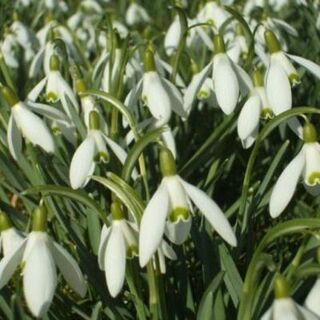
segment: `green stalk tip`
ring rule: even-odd
[[[264,34],[265,39],[268,49],[271,55],[272,54],[281,51],[281,46],[279,41],[274,33],[270,30],[266,30]]]
[[[47,227],[47,210],[44,205],[40,204],[34,211],[33,216],[32,227],[32,231],[40,231],[45,232]]]
[[[176,167],[175,160],[171,152],[168,148],[164,147],[161,147],[160,152],[160,157],[159,155],[160,161],[160,169],[163,177],[176,175]]]

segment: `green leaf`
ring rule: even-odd
[[[197,316],[197,320],[208,319],[213,319],[213,310],[214,310],[213,306],[214,298],[220,286],[224,276],[224,271],[220,271],[213,279],[205,291],[201,299],[198,310]]]
[[[143,137],[139,138],[139,139],[130,150],[123,166],[122,173],[122,177],[125,181],[129,181],[133,170],[135,165],[143,151],[149,144],[157,140],[159,137],[166,129],[165,127],[162,127],[155,129],[143,135]]]
[[[103,220],[105,224],[110,225],[106,218],[106,214],[98,204],[84,192],[74,190],[68,187],[63,186],[49,185],[42,185],[40,186],[36,186],[26,190],[21,194],[30,194],[39,193],[43,195],[58,195],[63,197],[67,197],[80,202],[89,207]]]

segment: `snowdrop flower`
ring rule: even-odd
[[[181,35],[181,26],[178,15],[176,15],[167,32],[165,36],[164,42],[164,46],[167,54],[169,56],[171,56],[177,48],[178,46]]]
[[[0,233],[1,231],[0,238],[0,252],[2,248],[3,256],[7,256],[13,252],[20,246],[23,241],[23,237],[12,224],[4,212],[0,210]]]
[[[15,37],[11,33],[7,33],[1,43],[1,55],[4,58],[5,62],[9,67],[14,68],[18,68],[19,64],[16,51],[18,44]]]
[[[90,111],[89,128],[87,136],[77,149],[73,156],[70,166],[69,176],[71,187],[74,189],[82,188],[88,183],[94,171],[96,162],[95,161],[97,158],[101,161],[107,162],[110,157],[106,145],[108,145],[118,159],[123,164],[128,154],[115,142],[109,138],[101,131],[100,127],[99,114],[95,111]],[[135,179],[136,175],[136,171],[133,176]]]
[[[120,204],[117,202],[113,202],[111,206],[112,222],[110,227],[103,226],[100,241],[98,253],[98,261],[100,269],[105,271],[106,281],[108,289],[112,297],[116,297],[122,289],[125,280],[126,260],[128,258],[132,258],[138,254],[138,250],[137,233],[128,221],[124,217]]]
[[[275,280],[274,290],[275,292],[275,300],[271,306],[259,320],[281,320],[285,319],[300,320],[319,320],[320,318],[314,314],[303,307],[297,304],[289,295],[289,290],[288,285],[286,279],[279,274]]]
[[[234,38],[230,41],[230,45],[228,47],[227,53],[228,55],[234,63],[238,64],[242,56],[246,56],[247,55],[249,50],[246,38],[245,37],[241,24],[237,24],[236,27],[236,34]]]
[[[310,192],[320,184],[320,145],[317,141],[316,131],[314,127],[311,123],[306,123],[303,128],[303,135],[304,145],[298,154],[286,167],[278,179],[273,189],[269,204],[270,215],[274,218],[278,217],[286,207],[290,201],[295,191],[298,182],[301,176],[303,177],[303,181],[307,188],[311,188]]]
[[[106,133],[108,133],[108,130],[107,125],[102,116],[101,110],[94,97],[91,96],[83,93],[87,91],[87,87],[83,79],[77,79],[75,82],[75,88],[80,97],[80,103],[84,122],[87,128],[89,128],[90,124],[90,115],[91,111],[96,111],[99,115],[99,119],[101,126],[101,130]]]
[[[215,53],[212,61],[199,73],[194,78],[186,90],[184,98],[184,110],[190,110],[198,92],[208,75],[212,70],[213,86],[217,101],[219,106],[226,115],[231,114],[234,110],[237,104],[240,92],[240,89],[244,91],[248,88],[252,87],[250,78],[244,70],[239,66],[233,63],[226,53],[224,41],[222,35],[214,35],[214,43]]]
[[[55,112],[54,108],[41,104],[34,104],[31,102],[23,102],[19,100],[10,88],[2,86],[1,89],[2,94],[11,108],[11,114],[8,125],[7,136],[8,147],[13,159],[18,160],[21,154],[22,142],[21,133],[24,138],[29,140],[32,144],[37,145],[49,153],[53,153],[55,149],[53,138],[45,122],[39,117],[32,112],[34,111],[43,114],[47,112],[50,113],[60,115],[60,112]]]
[[[150,49],[146,49],[144,57],[144,70],[145,70],[142,81],[139,82],[137,86],[137,93],[141,92],[143,101],[149,109],[151,114],[157,121],[157,125],[160,126],[168,123],[170,119],[172,110],[184,119],[188,116],[187,115],[183,108],[183,102],[182,97],[178,89],[169,81],[160,77],[157,71],[153,51]]]
[[[59,70],[59,65],[60,63],[58,58],[56,55],[52,55],[50,59],[50,70],[49,74],[38,83],[32,90],[28,96],[30,100],[35,101],[43,90],[45,89],[45,97],[46,101],[51,103],[55,103],[60,101],[63,107],[65,112],[71,120],[72,118],[72,114],[70,111],[68,100],[70,101],[70,104],[75,110],[77,113],[79,110],[79,106],[75,95],[68,83],[64,80]]]
[[[236,246],[237,242],[235,235],[228,221],[217,204],[202,191],[196,187],[186,182],[176,173],[175,162],[171,153],[168,149],[162,148],[160,154],[160,166],[163,177],[162,182],[148,204],[145,210],[141,221],[139,241],[139,260],[141,267],[145,266],[159,247],[165,232],[170,241],[176,244],[181,244],[185,241],[189,234],[191,226],[191,214],[192,210],[191,201],[195,204],[208,220],[215,229],[218,234],[232,246]]]
[[[252,77],[254,86],[252,87],[250,95],[243,107],[239,115],[237,124],[238,136],[240,137],[243,147],[247,149],[253,144],[255,140],[259,130],[259,125],[260,117],[264,119],[268,119],[272,118],[274,113],[270,104],[268,100],[264,86],[263,79],[260,70],[256,69],[253,73]]]
[[[292,99],[290,82],[294,85],[299,82],[299,76],[296,70],[288,58],[289,58],[301,65],[320,79],[320,66],[311,61],[301,57],[284,53],[281,49],[281,45],[273,32],[268,29],[265,33],[265,38],[270,54],[270,63],[266,73],[266,78],[265,82],[268,99],[276,115],[288,110],[292,107]]]
[[[313,312],[315,314],[320,317],[320,278],[319,275],[316,281],[308,294],[305,301],[305,307],[309,310]]]
[[[138,25],[138,24],[142,23],[146,23],[150,22],[150,18],[147,12],[142,6],[138,4],[134,1],[132,1],[128,8],[126,12],[125,19],[126,23],[130,26]]]
[[[8,282],[20,263],[22,267],[23,287],[24,294],[28,308],[35,317],[43,317],[49,308],[53,298],[57,283],[57,279],[56,264],[65,279],[73,290],[83,297],[86,291],[86,285],[81,271],[76,262],[72,257],[62,246],[52,240],[46,232],[46,211],[44,207],[40,206],[34,211],[32,231],[21,243],[15,250],[4,257],[0,262],[0,288],[2,289]]]

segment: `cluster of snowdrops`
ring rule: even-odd
[[[251,195],[250,180],[242,185],[241,203],[236,209],[243,223],[225,213],[217,200],[198,186],[209,188],[207,183],[190,183],[180,170],[184,150],[196,142],[185,140],[182,147],[177,143],[196,114],[207,110],[219,116],[223,131],[233,126],[237,143],[250,155],[245,176],[247,181],[259,146],[271,129],[279,127],[281,136],[289,135],[297,146],[291,160],[280,162],[284,149],[275,157],[283,170],[268,193],[266,213],[276,220],[287,209],[293,198],[299,181],[303,182],[305,191],[315,197],[319,196],[320,174],[320,151],[315,124],[311,120],[310,114],[319,112],[313,107],[294,108],[293,87],[303,86],[301,74],[309,73],[314,84],[320,80],[320,65],[296,54],[285,39],[297,37],[299,30],[277,16],[289,6],[319,12],[318,1],[191,1],[161,2],[162,9],[167,15],[167,24],[159,31],[150,13],[150,5],[132,1],[82,0],[76,4],[55,0],[19,0],[5,9],[10,12],[0,39],[1,143],[1,198],[0,227],[1,233],[0,288],[20,292],[18,283],[21,277],[26,306],[33,317],[46,317],[57,290],[58,281],[63,281],[76,295],[72,298],[74,303],[94,294],[92,280],[78,263],[79,259],[78,245],[72,245],[73,231],[68,230],[68,214],[53,210],[58,200],[64,209],[80,206],[88,220],[82,234],[89,234],[98,267],[105,275],[104,280],[111,299],[120,296],[120,305],[129,298],[122,295],[125,287],[131,294],[137,318],[169,319],[161,279],[165,279],[168,267],[183,259],[180,248],[191,242],[194,234],[192,220],[206,224],[207,232],[215,242],[225,241],[228,252],[243,246],[243,238],[248,230],[245,221],[250,219],[248,207]],[[320,278],[314,282],[319,270],[320,254],[316,256],[320,221],[315,218],[289,222],[285,230],[307,234],[290,267],[284,270],[272,263],[264,263],[270,270],[268,302],[255,309],[254,295],[259,277],[259,267],[255,263],[265,247],[254,252],[240,289],[240,305],[232,298],[239,319],[320,319]],[[303,306],[293,300],[290,285],[296,281],[296,287],[304,283],[308,274],[314,283],[303,295]],[[295,273],[304,257],[307,240],[313,243],[311,264],[301,279]],[[54,220],[63,225],[64,244],[60,240]],[[15,169],[27,182],[14,183]],[[202,125],[199,121],[189,136],[195,138]],[[320,17],[314,16],[314,30],[319,33]],[[140,277],[145,279],[148,290],[142,288]],[[202,171],[204,181],[208,173]],[[219,173],[215,182],[219,187]],[[274,301],[270,291],[274,287]],[[230,297],[223,302],[230,305]]]

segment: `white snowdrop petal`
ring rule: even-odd
[[[180,178],[182,184],[188,195],[192,201],[199,209],[203,214],[215,230],[226,242],[233,246],[237,246],[237,240],[235,236],[234,232],[229,222],[222,211],[216,203],[205,193],[201,190],[194,186],[186,182]]]
[[[26,260],[23,271],[23,288],[24,294],[28,307],[33,315],[36,317],[41,317],[46,313],[49,308],[53,298],[57,282],[56,270],[53,258],[45,240],[38,237]]]
[[[68,120],[65,114],[56,108],[45,104],[40,103],[36,103],[32,101],[27,101],[26,103],[30,109],[37,113],[50,119],[55,121],[56,120],[68,121]]]
[[[84,297],[87,289],[85,280],[81,271],[75,259],[61,246],[57,242],[53,242],[52,250],[52,254],[57,265],[64,278],[71,288],[82,297]]]
[[[213,76],[214,86],[216,96],[218,104],[224,113],[228,115],[233,112],[236,106],[238,100],[239,94],[239,86],[237,77],[232,67],[228,57],[224,54],[217,54],[214,58]]]
[[[30,91],[27,97],[28,100],[32,101],[36,101],[40,94],[44,88],[46,84],[47,80],[47,77],[45,77]]]
[[[292,107],[292,99],[290,83],[286,74],[278,62],[271,59],[271,63],[269,68],[266,74],[266,90],[267,96],[273,111],[277,115],[288,110]]]
[[[320,316],[320,299],[319,301],[320,293],[320,277],[318,277],[315,283],[308,294],[306,299],[305,301],[305,305],[307,309],[313,312],[317,315]]]
[[[24,240],[24,237],[13,227],[10,228],[2,231],[1,234],[2,243],[0,245],[2,246],[3,250],[3,255],[5,256],[15,251],[21,245]]]
[[[179,21],[179,17],[180,16],[176,15],[167,32],[165,36],[164,42],[164,46],[167,54],[168,55],[170,56],[176,49],[178,45],[180,39],[181,31],[181,26]]]
[[[168,125],[168,130],[164,130],[166,131],[162,132],[161,137],[165,145],[171,152],[174,158],[176,158],[177,155],[176,150],[176,146],[175,141],[171,128],[170,129]]]
[[[45,47],[44,47],[38,51],[34,57],[30,65],[29,72],[29,77],[32,78],[34,77],[40,72],[41,68],[41,61],[43,60],[45,51]]]
[[[175,252],[169,244],[164,240],[161,243],[161,249],[165,257],[169,258],[171,260],[176,260],[177,258],[177,256]]]
[[[161,242],[164,233],[166,217],[167,217],[169,207],[169,197],[167,191],[163,182],[162,182],[158,189],[149,202],[144,212],[142,217],[140,226],[139,243],[139,258],[140,266],[143,267],[147,264],[159,246]]]
[[[104,224],[101,232],[99,245],[98,252],[98,261],[99,267],[102,271],[103,270],[105,269],[104,264],[104,260],[105,250],[107,243],[108,237],[110,234],[110,228],[108,227]]]
[[[87,137],[80,145],[77,149],[71,161],[69,175],[70,183],[73,189],[76,189],[84,186],[87,179],[94,171],[94,158],[96,150],[94,138],[89,134]]]
[[[180,218],[178,221],[172,222],[169,219],[166,223],[166,226],[165,233],[168,238],[171,242],[175,244],[180,245],[184,242],[185,242],[188,237],[190,233],[192,219],[191,221],[191,216],[190,214],[187,220],[185,220]]]
[[[320,184],[320,154],[319,145],[316,141],[315,143],[305,143],[304,146],[305,156],[306,162],[304,176],[304,181],[307,185],[312,186],[317,185],[315,184]]]
[[[171,104],[169,95],[163,86],[161,80],[159,76],[156,72],[151,71],[144,74],[142,95],[153,117],[161,121],[162,124],[166,124],[170,120],[171,114]]]
[[[187,114],[183,107],[183,99],[181,94],[179,91],[171,82],[164,78],[162,78],[161,81],[164,88],[168,94],[169,96],[172,110],[184,120],[186,120],[187,116]]]
[[[105,258],[104,262],[106,278],[108,289],[112,297],[116,297],[122,289],[125,277],[126,261],[126,246],[125,242],[120,226],[115,225],[116,222],[113,222],[108,240],[106,245]]]
[[[295,303],[294,302],[291,298],[282,298],[280,299],[275,299],[274,303],[273,304],[273,318],[271,319],[291,320],[295,320],[299,319],[299,313]]]
[[[22,145],[22,139],[21,134],[12,115],[11,115],[9,119],[7,133],[7,138],[8,146],[10,153],[15,160],[18,160],[21,155]]]
[[[291,55],[287,54],[288,57],[299,64],[305,68],[310,72],[314,74],[316,77],[320,79],[320,66],[312,61],[295,55]]]
[[[200,72],[194,75],[184,94],[184,110],[189,114],[191,110],[192,105],[196,99],[197,95],[197,94],[205,80],[208,76],[212,67],[212,62],[211,62]]]
[[[12,276],[22,259],[24,251],[27,242],[25,239],[16,249],[3,257],[0,262],[0,289],[1,289],[5,286]]]
[[[53,153],[55,149],[54,142],[53,138],[50,131],[44,121],[36,115],[31,112],[24,104],[20,102],[20,103],[16,104],[12,109],[12,114],[17,125],[17,126],[21,131],[23,136],[29,140],[32,143],[41,147],[47,152]]]
[[[272,191],[269,203],[269,207],[270,215],[274,218],[278,217],[286,207],[290,201],[295,191],[297,184],[302,173],[305,162],[304,150],[302,149],[298,154],[288,165],[281,174],[276,183]]]
[[[242,109],[239,115],[237,125],[238,135],[240,139],[244,139],[248,138],[259,125],[260,114],[261,110],[261,104],[259,96],[255,95],[251,95],[253,96],[249,97]]]

